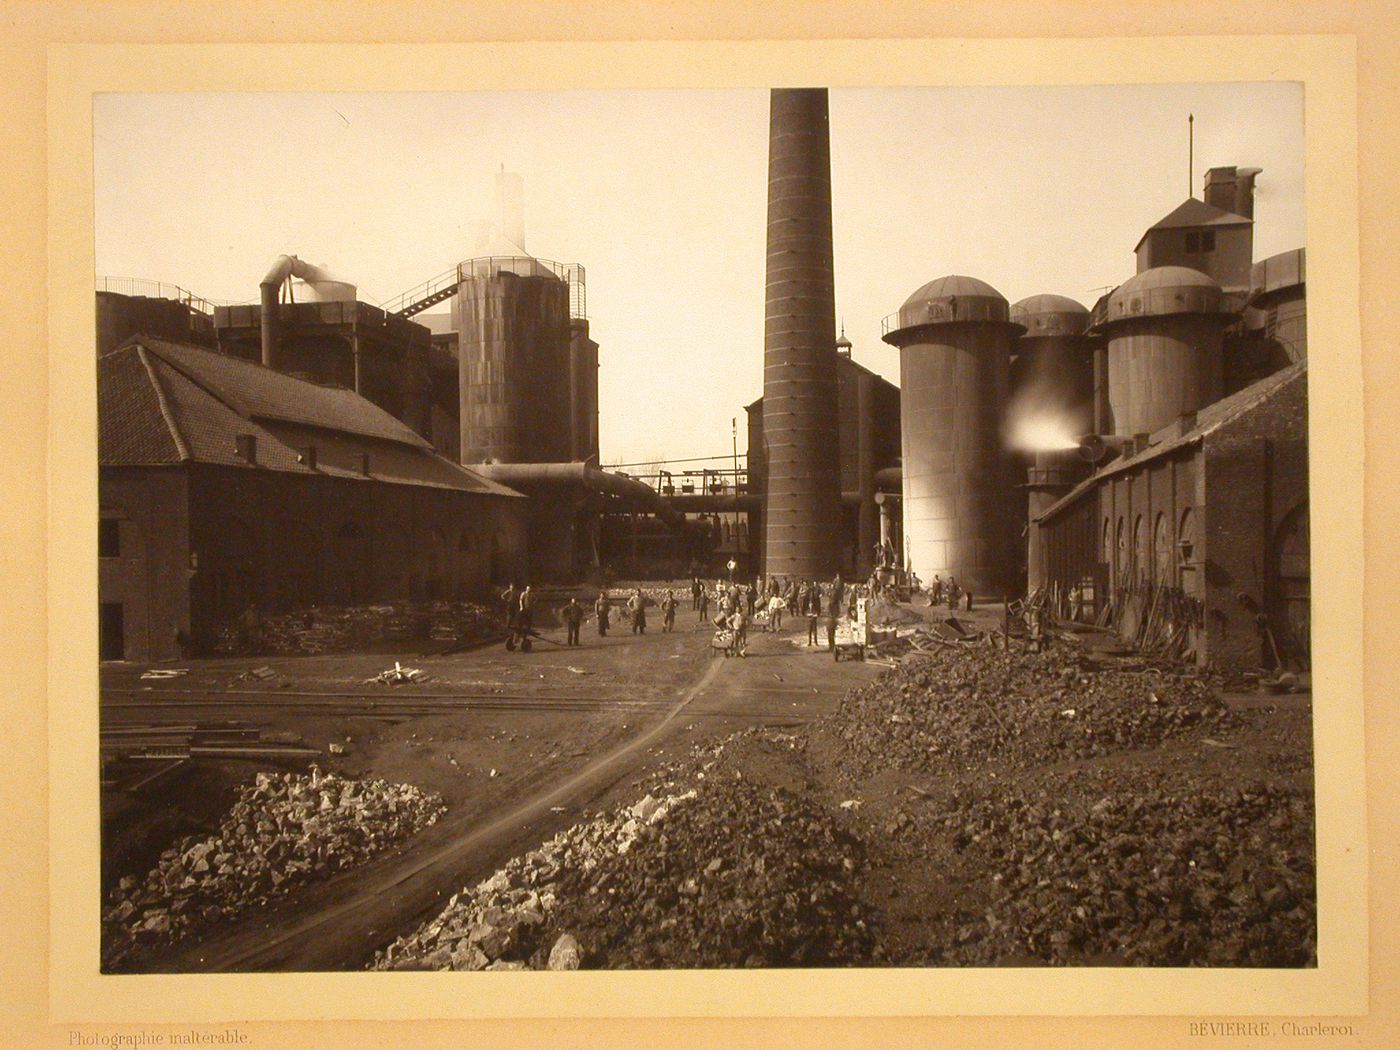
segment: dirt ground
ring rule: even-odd
[[[589,812],[631,797],[649,769],[690,749],[697,740],[753,725],[797,725],[831,710],[848,687],[870,680],[879,669],[791,645],[805,627],[776,636],[755,635],[747,659],[724,659],[709,647],[712,631],[685,602],[678,612],[675,633],[663,634],[656,614],[641,637],[616,622],[606,639],[587,623],[581,647],[563,648],[563,631],[549,628],[530,654],[509,653],[499,646],[439,657],[385,654],[204,660],[182,663],[190,674],[165,681],[143,682],[139,665],[104,665],[101,682],[103,726],[237,719],[257,726],[265,739],[303,742],[323,754],[293,761],[200,760],[179,777],[136,799],[103,792],[103,884],[144,871],[182,835],[210,833],[242,784],[264,769],[305,769],[312,763],[346,776],[404,782],[441,794],[449,809],[439,824],[360,867],[301,889],[265,910],[220,924],[204,938],[145,953],[135,968],[156,971],[239,969],[355,969],[363,966],[379,946],[408,929],[461,886]],[[386,710],[391,702],[421,698],[424,706],[466,696],[500,705],[498,709],[403,715]],[[363,683],[397,659],[431,674],[425,683],[388,687]],[[241,676],[264,665],[278,673],[266,681]]]
[[[710,742],[726,739],[723,766],[757,789],[777,788],[803,799],[863,847],[855,890],[875,947],[853,965],[1236,964],[1255,957],[1283,965],[1308,965],[1308,857],[1284,857],[1292,868],[1268,867],[1279,846],[1246,822],[1191,838],[1189,813],[1209,804],[1236,821],[1231,805],[1293,805],[1296,820],[1268,825],[1311,852],[1311,697],[1241,694],[1224,697],[1231,717],[1150,747],[1011,768],[993,759],[932,776],[890,767],[854,774],[826,721],[850,689],[870,684],[885,670],[879,664],[841,661],[805,645],[805,621],[793,619],[779,635],[754,632],[746,659],[723,659],[710,648],[711,631],[685,603],[674,634],[661,634],[656,616],[643,637],[618,628],[601,640],[590,623],[579,649],[541,643],[530,655],[489,648],[447,656],[399,658],[430,673],[426,683],[389,688],[362,684],[387,664],[384,655],[197,662],[186,677],[147,685],[134,667],[103,669],[103,723],[233,717],[254,722],[273,738],[298,739],[324,752],[317,763],[347,776],[406,782],[441,794],[450,808],[440,823],[359,867],[305,887],[254,914],[222,923],[200,939],[146,953],[133,968],[152,971],[360,969],[385,945],[436,914],[448,897],[585,817],[630,804]],[[208,831],[235,790],[267,764],[206,761],[182,781],[140,800],[109,798],[104,808],[104,856],[109,877],[140,870],[181,834]],[[1109,802],[1137,807],[1112,853],[1085,861],[1048,838],[1082,833]],[[1191,916],[1245,914],[1251,907],[1298,944],[1264,944],[1243,922],[1211,929],[1212,943],[1192,941]],[[1148,931],[1156,937],[1114,938],[1113,908],[1124,910],[1122,930],[1158,910],[1186,920]],[[446,706],[467,697],[496,708],[392,713],[386,706],[407,696]],[[1152,866],[1125,892],[1102,874],[1120,864]],[[1001,610],[987,606],[958,616],[983,630],[1000,625]],[[1221,874],[1202,887],[1189,874],[1218,857]],[[238,675],[265,662],[280,674],[252,684]],[[1005,893],[1008,876],[1048,917]],[[1080,883],[1095,915],[1071,914]],[[1151,840],[1154,827],[1176,836],[1170,849]],[[1003,814],[1034,814],[1038,822],[1003,823]],[[1042,865],[1065,885],[1035,875]],[[338,713],[318,712],[314,705],[334,702]],[[751,726],[768,731],[731,738]]]

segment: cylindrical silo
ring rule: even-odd
[[[1108,371],[1109,397],[1114,433],[1122,437],[1152,432],[1220,398],[1222,391],[1222,335],[1234,318],[1228,309],[1220,286],[1206,274],[1184,267],[1168,266],[1146,270],[1122,284],[1109,299],[1106,318],[1099,327],[1108,340]]]
[[[1008,301],[986,283],[969,277],[951,276],[935,280],[916,291],[887,323],[886,341],[900,348],[904,539],[909,565],[924,581],[952,576],[972,593],[999,597],[1015,587],[1016,542],[1022,525],[1011,467],[1002,439],[1003,410],[1006,403],[1010,351],[1021,326],[1010,323]]]
[[[589,321],[576,317],[570,324],[570,385],[571,407],[570,426],[572,437],[571,460],[597,462],[599,454],[598,415],[598,396],[599,344],[589,337]]]
[[[1027,593],[1033,592],[1045,582],[1046,576],[1038,518],[1085,477],[1091,466],[1079,455],[1077,448],[1063,450],[1043,450],[1034,452],[1026,474],[1027,512]]]
[[[837,376],[827,91],[823,89],[775,89],[771,94],[764,370],[764,441],[766,453],[765,544],[764,570],[768,575],[826,577],[838,571],[841,528],[840,479],[837,440]]]
[[[494,257],[462,263],[455,309],[459,326],[459,350],[461,461],[465,463],[515,463],[568,461],[573,452],[571,383],[569,285],[536,259]]]
[[[1060,436],[1066,438],[1065,447],[1093,429],[1093,352],[1103,340],[1086,334],[1089,324],[1089,311],[1076,301],[1063,296],[1043,294],[1021,300],[1010,307],[1010,320],[1026,329],[1015,344],[1009,372],[1009,399],[1007,411],[1007,438],[1013,448],[1030,453],[1041,450]]]

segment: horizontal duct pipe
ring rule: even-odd
[[[574,461],[558,463],[470,464],[468,469],[507,486],[555,486],[575,484],[597,492],[636,502],[644,506],[668,525],[679,530],[687,528],[688,524],[683,514],[672,507],[654,489],[640,481],[602,470],[587,463]]]

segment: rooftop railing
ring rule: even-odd
[[[212,316],[215,307],[236,305],[233,301],[207,299],[176,285],[151,279],[127,277],[97,276],[95,290],[134,297],[159,298],[180,302],[199,312]]]
[[[587,320],[586,281],[585,267],[576,263],[565,263],[523,256],[487,256],[470,259],[379,305],[386,313],[408,317],[449,299],[462,281],[472,278],[492,277],[502,273],[512,273],[522,276],[539,276],[541,270],[563,281],[568,285],[570,318],[580,320]]]

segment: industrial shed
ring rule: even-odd
[[[1112,624],[1123,638],[1151,647],[1171,643],[1203,664],[1240,669],[1279,664],[1306,670],[1310,665],[1307,366],[1304,359],[1157,431],[1075,488],[1031,524],[1040,531],[1041,576],[1058,596],[1063,613]]]
[[[518,492],[441,458],[427,441],[378,407],[345,388],[302,381],[253,363],[195,346],[139,337],[98,360],[101,645],[103,659],[153,660],[211,651],[220,629],[251,606],[260,612],[288,611],[320,604],[362,604],[397,599],[461,598],[477,593],[526,565],[525,500]]]

